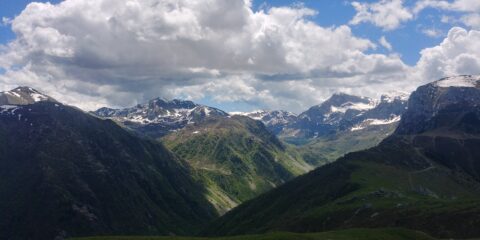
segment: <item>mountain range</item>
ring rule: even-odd
[[[219,109],[198,104],[190,101],[157,99],[126,109],[103,108],[89,113],[62,103],[32,88],[21,87],[0,94],[0,237],[8,239],[61,239],[74,236],[105,235],[194,235],[217,236],[274,232],[290,232],[309,233],[335,230],[340,233],[346,229],[382,228],[377,234],[393,233],[430,239],[423,232],[439,238],[470,238],[479,236],[480,164],[480,76],[459,76],[446,78],[421,86],[407,98],[404,94],[383,95],[379,100],[339,93],[297,115],[284,111],[257,111],[250,113],[227,113]]]
[[[256,111],[248,113],[232,113],[236,115],[243,115],[263,122],[269,130],[277,134],[280,139],[288,143],[297,145],[297,149],[305,160],[314,167],[333,161],[347,153],[365,149],[375,146],[382,140],[393,132],[401,118],[402,113],[406,110],[408,95],[397,92],[389,93],[382,95],[380,99],[376,100],[369,98],[350,95],[343,93],[338,93],[333,95],[323,103],[312,107],[298,115],[285,111]]]
[[[110,119],[141,135],[158,139],[196,123],[200,124],[208,118],[213,117],[218,120],[237,115],[245,116],[262,122],[268,130],[287,143],[297,145],[299,153],[313,166],[318,166],[333,161],[349,152],[365,149],[376,145],[387,136],[392,133],[406,108],[408,96],[403,93],[396,92],[383,95],[378,100],[339,93],[333,95],[323,103],[316,105],[297,115],[288,111],[280,110],[269,111],[261,110],[250,112],[237,112],[227,113],[219,109],[177,99],[167,100],[158,98],[131,108],[119,109],[101,108],[92,113],[97,116]]]
[[[175,99],[170,101],[160,98],[151,100],[147,103],[124,109],[101,108],[92,113],[100,117],[112,119],[121,124],[141,134],[154,138],[159,138],[166,135],[171,132],[181,129],[190,124],[200,121],[209,116],[228,116],[227,113],[215,108],[202,105],[196,104],[191,101],[187,101]]]

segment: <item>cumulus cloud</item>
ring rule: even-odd
[[[0,77],[0,82],[5,89],[17,85],[27,85],[39,88],[60,100],[87,109],[94,109],[103,105],[116,106],[127,106],[159,96],[168,97],[184,97],[196,100],[206,97],[212,97],[218,101],[244,101],[292,110],[314,104],[328,96],[335,88],[350,92],[374,93],[376,88],[404,78],[407,67],[397,55],[367,54],[376,45],[369,40],[354,36],[348,26],[322,27],[308,19],[317,13],[301,5],[264,9],[257,11],[252,10],[251,2],[246,0],[141,0],[66,0],[58,4],[42,3],[32,3],[19,15],[9,22],[17,38],[0,49],[0,67],[6,70]]]
[[[468,31],[459,27],[454,27],[449,32],[447,36],[440,45],[430,48],[425,49],[421,51],[421,57],[416,66],[416,70],[419,75],[418,77],[424,81],[431,81],[442,77],[463,74],[480,74],[480,31],[472,30]]]
[[[470,27],[474,29],[480,29],[480,14],[478,13],[470,13],[472,14],[468,14],[461,17],[461,20],[465,25]]]
[[[356,14],[350,22],[350,24],[355,25],[362,23],[370,23],[382,28],[385,30],[392,30],[398,28],[402,23],[412,19],[413,15],[409,9],[404,6],[404,0],[380,0],[379,2],[371,3],[362,3],[354,1],[350,4],[356,9]]]
[[[31,3],[20,15],[8,21],[17,38],[5,45],[0,45],[0,68],[5,70],[0,76],[1,91],[20,85],[28,85],[44,91],[59,100],[89,110],[104,106],[122,107],[132,105],[159,96],[170,98],[176,97],[196,100],[208,98],[218,102],[246,102],[252,105],[275,109],[284,109],[298,112],[329,97],[332,93],[340,91],[353,94],[374,96],[393,89],[412,90],[421,83],[447,75],[479,73],[480,36],[478,31],[455,28],[450,31],[447,38],[438,46],[423,50],[420,61],[413,67],[405,65],[397,54],[375,54],[370,52],[377,47],[372,41],[354,35],[348,25],[322,27],[308,19],[318,13],[301,5],[286,7],[265,8],[257,11],[252,10],[250,1],[212,0],[123,0],[66,0],[58,4],[42,3]],[[390,9],[402,7],[403,1],[380,1],[380,5],[388,5]],[[407,18],[397,17],[397,21],[388,18],[384,27],[397,26]],[[367,8],[367,14],[381,12],[372,5],[359,4]],[[385,48],[392,49],[385,37],[378,41]]]

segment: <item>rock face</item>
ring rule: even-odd
[[[409,107],[397,129],[395,134],[400,135],[418,135],[414,140],[415,146],[427,149],[429,155],[434,156],[441,163],[453,169],[461,170],[467,173],[476,179],[480,180],[480,88],[480,76],[471,76],[470,75],[445,78],[440,80],[420,87],[413,93],[409,102]]]
[[[192,234],[217,215],[215,209],[204,196],[204,187],[191,178],[191,170],[186,163],[176,157],[159,143],[136,137],[110,120],[103,120],[74,108],[55,102],[35,100],[52,99],[42,94],[37,98],[38,91],[27,88],[26,91],[14,90],[7,94],[8,105],[0,105],[0,235],[2,239],[60,239],[76,236],[103,235],[145,235]],[[14,103],[10,95],[16,97]]]
[[[479,76],[460,76],[444,79],[419,87],[410,97],[408,109],[404,114],[395,133],[381,142],[378,146],[365,150],[348,154],[333,163],[320,167],[236,208],[215,222],[205,231],[205,235],[233,235],[258,233],[272,231],[317,232],[335,229],[397,227],[414,229],[422,231],[439,238],[474,238],[480,236],[480,206],[480,99]]]
[[[212,116],[221,116],[225,117],[229,115],[225,112],[215,108],[197,104],[190,101],[177,100],[177,99],[169,101],[159,98],[152,100],[145,104],[134,106],[136,107],[121,109],[101,108],[92,113],[100,117],[112,119],[140,133],[154,138],[158,138],[164,136],[170,132],[184,128],[187,125],[198,121],[202,121],[206,118]]]
[[[43,94],[32,88],[28,87],[19,87],[10,91],[0,92],[0,105],[25,105],[43,101],[52,102],[57,102],[52,98]]]
[[[409,102],[408,109],[404,115],[403,120],[396,131],[397,134],[414,134],[419,133],[436,128],[451,128],[459,124],[469,124],[469,121],[476,121],[473,119],[478,118],[478,106],[480,106],[480,76],[459,76],[455,77],[445,78],[429,84],[420,87],[412,94]]]
[[[408,96],[405,94],[399,93],[383,94],[379,100],[374,108],[368,110],[352,118],[352,119],[343,121],[340,127],[341,130],[345,130],[356,131],[362,129],[368,128],[370,126],[397,124],[400,120],[402,115],[407,108]]]
[[[320,105],[314,106],[299,115],[297,122],[289,126],[289,128],[300,129],[306,137],[314,137],[334,133],[346,122],[352,121],[355,117],[368,110],[375,108],[376,104],[372,99],[368,98],[349,95],[341,93],[339,94],[335,94],[330,98]]]

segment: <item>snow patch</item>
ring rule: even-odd
[[[6,93],[6,94],[15,96],[16,97],[21,98],[21,96],[17,93],[13,91],[9,91],[4,93]]]
[[[31,93],[30,95],[34,101],[34,102],[47,101],[48,99],[48,97],[42,94],[38,93]]]
[[[349,102],[345,103],[340,106],[331,106],[330,110],[332,113],[337,112],[344,113],[348,110],[350,109],[354,110],[363,111],[369,110],[375,108],[377,105],[375,101],[372,101],[368,103],[357,103]]]
[[[478,83],[479,80],[480,82],[480,75],[478,76],[458,76],[445,78],[435,82],[434,85],[438,87],[444,87],[442,88],[453,87],[476,87]]]
[[[13,109],[19,107],[15,105],[4,105],[0,106],[0,108],[2,108],[4,110],[8,110]]]
[[[358,125],[356,126],[355,126],[350,129],[352,132],[355,131],[361,130],[367,127],[365,126]]]
[[[366,119],[359,124],[356,125],[351,128],[350,131],[356,131],[364,129],[369,126],[373,126],[384,125],[392,124],[401,120],[401,116],[394,116],[388,119]]]
[[[397,122],[401,120],[401,116],[395,116],[394,118],[388,119],[367,119],[364,121],[370,121],[369,125],[384,125],[391,124]]]

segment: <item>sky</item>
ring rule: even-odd
[[[340,92],[377,98],[383,93],[411,92],[421,85],[443,77],[464,74],[480,74],[480,0],[379,0],[357,1],[324,0],[320,1],[254,0],[64,0],[46,1],[0,0],[0,90],[8,90],[20,85],[31,86],[65,103],[90,111],[105,106],[118,108],[132,106],[156,97],[188,99],[228,111],[241,111],[282,109],[298,113],[325,100],[334,93]]]

